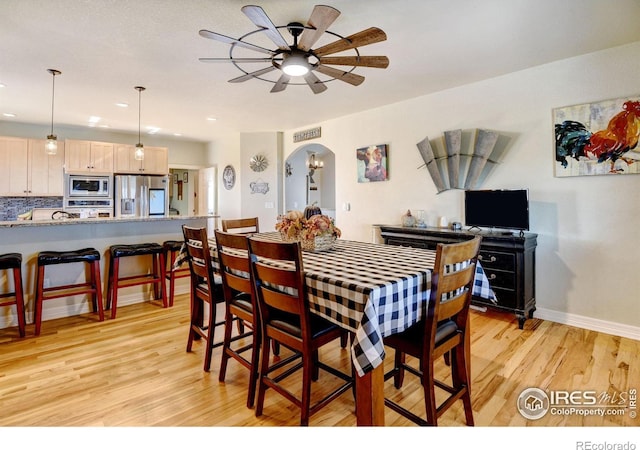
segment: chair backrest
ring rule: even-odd
[[[284,312],[293,315],[298,316],[303,340],[311,338],[311,332],[309,321],[309,303],[307,297],[307,287],[305,282],[301,248],[299,242],[273,242],[263,241],[253,237],[248,237],[250,265],[252,280],[263,326],[268,326],[274,313]]]
[[[189,267],[191,271],[192,281],[196,286],[204,282],[209,285],[209,292],[213,292],[214,278],[214,272],[206,228],[194,228],[183,225],[182,228],[188,256]]]
[[[248,246],[247,237],[242,234],[227,233],[217,230],[215,232],[216,245],[218,256],[219,271],[222,278],[225,300],[230,301],[233,297],[233,291],[252,294],[253,288],[250,276],[250,268],[248,256]]]
[[[230,219],[222,219],[222,231],[227,232],[231,232],[244,234],[259,233],[259,221],[257,216],[252,218]]]
[[[425,337],[427,341],[424,349],[432,354],[435,346],[436,331],[438,326],[448,320],[454,321],[459,334],[466,332],[466,327],[469,310],[477,260],[481,241],[481,237],[477,235],[474,239],[452,244],[438,244],[430,294],[430,298],[425,321]]]

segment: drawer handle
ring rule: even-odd
[[[490,274],[488,278],[488,280],[493,280],[497,278],[496,274]]]
[[[498,259],[494,256],[490,256],[489,260],[487,261],[492,262],[494,262]],[[484,261],[484,257],[483,259],[482,255],[478,255],[478,259],[481,261]]]

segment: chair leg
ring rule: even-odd
[[[224,333],[223,342],[221,356],[221,360],[219,378],[220,383],[225,381],[227,364],[230,357],[228,353],[228,349],[230,349],[231,336],[232,332],[233,322],[233,316],[228,305],[225,305],[225,310]]]
[[[256,385],[258,380],[259,374],[258,370],[259,366],[260,349],[261,337],[260,339],[259,327],[254,327],[252,334],[252,338],[251,363],[247,404],[248,409],[254,407],[256,392]]]
[[[429,425],[437,426],[437,408],[435,395],[434,372],[433,360],[429,357],[429,361],[424,361],[424,367],[422,367],[423,376],[422,377],[426,414],[426,420]]]
[[[262,378],[268,376],[270,353],[270,342],[269,336],[263,335],[261,341],[260,364],[260,368],[258,378],[258,391],[255,414],[257,418],[262,415],[266,389],[266,385]]]
[[[192,352],[192,347],[193,342],[196,333],[195,328],[200,326],[198,318],[201,314],[200,312],[202,303],[202,300],[196,295],[192,293],[191,299],[190,316],[191,314],[190,321],[188,341],[186,349],[187,352]]]
[[[22,284],[22,278],[20,269],[13,269],[14,287],[15,291],[16,305],[16,312],[18,320],[18,325],[20,337],[25,337],[25,323],[26,323],[24,307],[24,300]]]
[[[99,261],[93,261],[90,266],[89,271],[90,269],[92,288],[94,291],[92,297],[94,305],[94,311],[98,313],[100,322],[104,321],[103,301],[101,280],[100,275],[100,265]]]
[[[301,426],[308,426],[309,422],[311,393],[311,381],[314,376],[317,378],[318,365],[316,364],[317,360],[317,349],[311,358],[304,355],[303,358],[303,383],[301,397]]]
[[[204,365],[204,371],[209,372],[210,370],[213,349],[214,345],[216,316],[216,304],[212,302],[208,302],[209,307],[210,307],[208,324],[207,337],[205,340],[206,345],[206,349]]]
[[[117,302],[119,286],[118,284],[119,272],[119,258],[114,258],[112,261],[112,271],[110,271],[110,280],[108,294],[110,298],[107,299],[107,304],[109,305],[111,300],[111,319],[115,319],[117,310]]]
[[[41,323],[43,303],[43,299],[44,293],[43,294],[44,274],[45,266],[38,266],[37,276],[36,283],[36,296],[34,308],[35,334],[36,336],[40,336],[41,327]]]
[[[470,391],[470,381],[468,377],[469,369],[464,350],[459,346],[453,351],[452,372],[453,387],[456,389],[466,389],[461,398],[464,406],[466,424],[469,426],[474,426],[473,412],[472,409]]]
[[[394,372],[395,370],[394,379],[394,386],[398,389],[402,387],[404,379],[405,371],[404,367],[405,361],[405,354],[397,350],[396,349],[394,360]]]

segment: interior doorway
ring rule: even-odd
[[[308,205],[314,205],[319,206],[323,213],[335,219],[335,155],[331,150],[320,144],[306,144],[294,151],[285,161],[285,211],[296,210],[302,211]]]

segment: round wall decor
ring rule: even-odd
[[[225,188],[225,189],[229,190],[233,188],[235,184],[236,175],[235,170],[232,165],[228,165],[224,168],[223,173],[223,184]]]
[[[264,170],[268,167],[268,162],[265,156],[263,155],[259,154],[254,156],[250,159],[250,167],[253,171],[258,172],[260,172]]]

